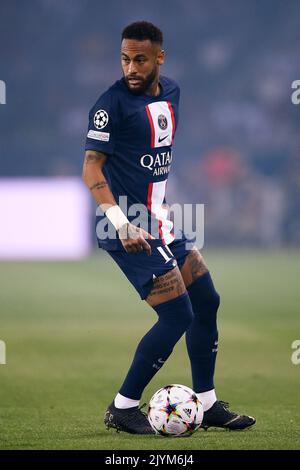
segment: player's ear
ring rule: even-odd
[[[157,65],[162,65],[164,62],[165,57],[165,53],[164,50],[160,50],[157,56]]]

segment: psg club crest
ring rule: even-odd
[[[104,110],[99,110],[95,113],[94,118],[94,125],[97,129],[101,129],[105,127],[108,123],[109,119],[107,112]]]
[[[160,128],[160,129],[165,130],[168,126],[168,122],[166,116],[165,116],[162,114],[161,113],[158,117],[158,124]]]

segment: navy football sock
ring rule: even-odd
[[[158,315],[158,321],[142,339],[137,348],[133,361],[119,393],[128,398],[139,400],[145,387],[167,359],[170,355],[176,343],[188,328],[193,319],[193,313],[190,299],[187,293],[185,293],[176,298],[153,307]]]
[[[191,365],[193,384],[193,388],[195,392],[204,392],[214,388],[214,374],[218,343],[217,316],[217,312],[220,302],[220,298],[215,289],[209,271],[195,281],[195,282],[187,288],[192,305],[194,314],[194,319],[186,333],[186,343]]]

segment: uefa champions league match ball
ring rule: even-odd
[[[203,408],[202,404],[192,389],[184,385],[176,384],[171,384],[159,389],[152,397],[149,403],[148,412],[148,420],[155,433],[164,436],[182,437],[190,436],[200,427],[203,417]]]

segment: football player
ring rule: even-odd
[[[217,399],[214,384],[214,372],[218,345],[217,312],[220,301],[209,271],[200,252],[196,248],[187,250],[185,233],[176,234],[164,205],[167,181],[172,159],[172,147],[178,122],[180,89],[175,81],[160,74],[160,66],[164,64],[163,36],[161,31],[151,23],[141,21],[128,25],[122,32],[121,57],[123,77],[102,94],[90,112],[83,173],[83,178],[103,214],[98,214],[97,233],[99,246],[107,251],[133,285],[139,294],[156,312],[158,320],[139,342],[132,362],[122,385],[106,412],[104,420],[106,425],[129,433],[146,434],[153,433],[146,417],[139,408],[139,401],[144,389],[171,354],[176,343],[185,333],[187,350],[191,365],[193,388],[204,407],[203,428],[214,426],[231,429],[245,429],[256,423],[254,418],[230,411],[228,404]],[[120,205],[120,198],[125,197],[129,208],[138,204],[141,208],[143,224],[134,224],[133,216],[127,215]],[[107,224],[107,232],[102,228]]]

